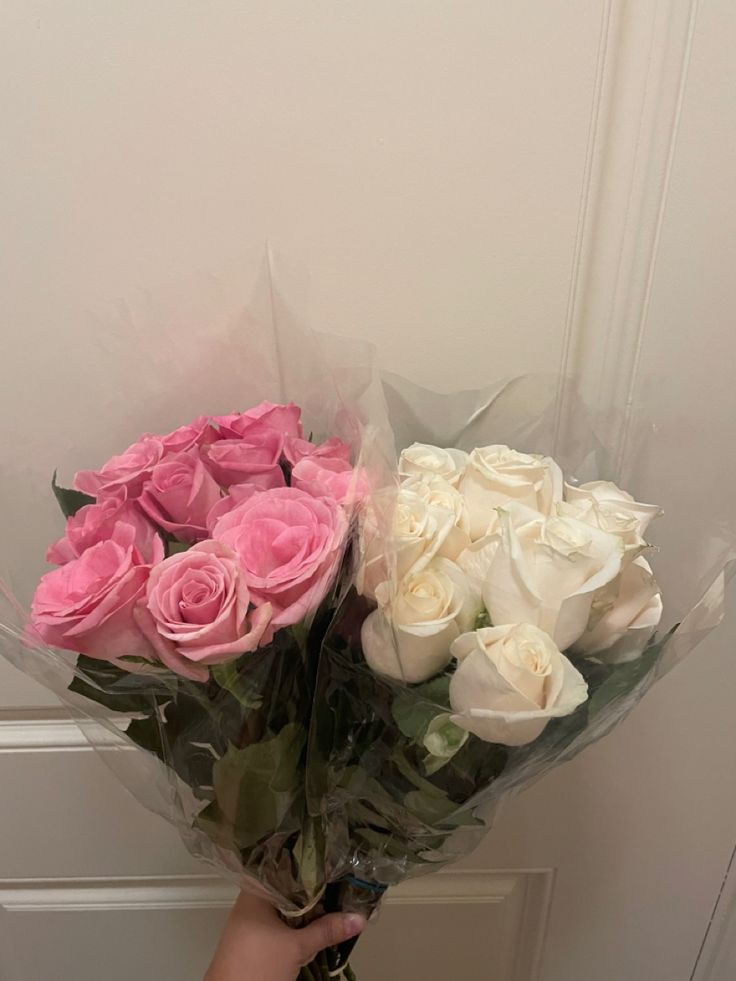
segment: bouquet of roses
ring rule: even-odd
[[[664,605],[647,556],[649,525],[661,513],[604,478],[578,482],[538,448],[540,432],[527,422],[509,429],[505,387],[489,398],[472,393],[442,398],[369,374],[347,396],[338,383],[335,430],[315,440],[295,403],[264,401],[247,411],[204,416],[165,435],[146,435],[96,470],[77,473],[72,490],[52,485],[67,520],[65,534],[47,552],[56,568],[41,578],[25,625],[3,628],[20,643],[8,655],[62,694],[78,716],[107,727],[96,748],[142,801],[176,824],[189,848],[246,888],[260,889],[296,924],[320,909],[373,911],[387,887],[465,854],[488,828],[499,799],[602,735],[625,714],[662,670],[664,651],[679,642],[678,657],[718,618],[715,586],[675,634],[658,632]],[[349,970],[345,948],[304,970],[306,979]],[[427,441],[405,443],[394,470],[386,447],[405,429]],[[522,452],[501,443],[504,428],[527,439]],[[110,753],[122,745],[142,752]]]

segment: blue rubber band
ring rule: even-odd
[[[380,884],[370,882],[358,878],[352,875],[347,875],[346,879],[349,883],[376,893],[380,895],[386,891],[388,887]]]

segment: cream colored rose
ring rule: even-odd
[[[529,743],[540,735],[550,719],[571,714],[587,697],[587,686],[581,675],[545,632],[528,623],[484,628],[461,636],[452,643],[452,653],[459,663],[450,683],[449,694],[453,714],[452,721],[485,741],[513,746]]]
[[[594,504],[600,514],[604,515],[612,526],[617,523],[630,534],[631,522],[635,523],[637,535],[643,537],[651,521],[663,513],[659,506],[638,502],[627,492],[619,488],[616,484],[606,481],[593,481],[577,486],[565,484],[565,497],[568,502],[575,503],[585,502]]]
[[[577,500],[573,502],[560,502],[555,506],[558,516],[576,519],[619,537],[624,549],[624,562],[632,561],[648,545],[641,535],[639,519],[629,511],[619,509],[615,503],[609,502],[597,503],[594,498]]]
[[[572,518],[554,517],[537,519],[515,528],[504,509],[499,509],[500,530],[495,548],[489,543],[489,564],[482,583],[482,597],[493,624],[530,623],[545,631],[561,650],[565,650],[579,638],[586,629],[595,592],[610,582],[621,572],[623,548],[620,538]]]
[[[422,569],[440,551],[455,525],[455,519],[450,511],[432,505],[420,495],[402,486],[396,490],[379,493],[372,506],[364,509],[360,534],[361,556],[357,577],[357,588],[360,593],[374,599],[379,583],[391,579],[401,579],[414,569]]]
[[[663,607],[659,588],[648,562],[642,557],[638,557],[626,566],[616,579],[597,593],[594,599],[588,628],[574,645],[574,652],[594,657],[607,663],[622,663],[639,657],[645,649],[662,617]]]
[[[427,444],[415,443],[401,451],[399,463],[399,474],[404,478],[420,475],[438,476],[456,485],[464,470],[469,455],[461,450],[453,448],[445,449]]]
[[[469,517],[464,498],[454,486],[442,477],[429,474],[422,474],[407,478],[402,485],[402,491],[415,493],[425,501],[430,508],[437,508],[450,513],[453,519],[453,523],[437,554],[455,561],[462,551],[470,545],[469,529],[470,525]]]
[[[563,482],[562,471],[552,458],[518,452],[504,445],[493,445],[474,449],[471,454],[460,482],[460,490],[465,498],[470,518],[470,535],[473,540],[480,538],[496,525],[496,509],[515,502],[548,516],[556,502],[562,500]]]
[[[494,531],[471,543],[457,558],[457,564],[470,576],[478,582],[483,582],[487,576],[493,557],[501,542],[500,527],[500,519],[498,515],[493,523]],[[506,518],[519,536],[524,537],[528,535],[534,536],[538,534],[545,521],[545,516],[523,505],[511,502],[503,510]]]
[[[395,585],[389,581],[383,582],[376,588],[376,599],[380,607],[371,613],[363,623],[361,636],[363,652],[367,663],[376,673],[409,683],[416,683],[427,679],[443,669],[450,661],[450,644],[460,633],[471,628],[480,607],[480,595],[457,565],[446,559],[436,558],[420,570],[411,572]]]

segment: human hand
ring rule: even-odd
[[[365,926],[364,918],[356,914],[328,914],[299,929],[295,929],[284,923],[269,902],[263,899],[241,893],[227,921],[214,957],[204,981],[294,981],[302,966],[313,960],[321,950],[341,943],[359,934]]]

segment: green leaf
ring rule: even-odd
[[[237,851],[237,847],[234,837],[234,830],[232,824],[223,813],[216,800],[208,804],[194,819],[194,827],[203,832],[213,842],[226,850]]]
[[[405,798],[405,805],[412,814],[425,824],[431,827],[444,822],[454,812],[458,810],[458,804],[439,792],[432,793],[416,790],[408,793]]]
[[[449,720],[449,676],[443,675],[420,686],[406,690],[395,698],[392,705],[392,714],[402,734],[428,752],[422,764],[427,775],[432,775],[445,766],[467,741],[468,734]]]
[[[233,837],[239,848],[246,848],[279,830],[303,789],[302,785],[300,763],[306,740],[306,733],[299,724],[286,724],[277,735],[241,749],[231,745],[223,757],[214,764],[213,780],[218,807],[224,819],[233,828]]]
[[[439,794],[445,796],[435,785],[431,783],[419,774],[415,768],[401,751],[397,749],[392,756],[391,760],[404,778],[417,789],[430,794]]]
[[[132,674],[111,663],[79,655],[74,678],[69,686],[69,691],[83,696],[109,709],[126,714],[154,712],[157,704],[172,697],[173,686],[152,675]]]
[[[442,675],[419,686],[408,688],[395,697],[392,704],[392,714],[402,734],[416,743],[421,743],[431,723],[437,716],[446,712],[449,707],[449,676]]]
[[[316,819],[306,818],[302,829],[293,848],[293,854],[299,870],[299,876],[304,889],[309,896],[316,895],[324,880],[324,857],[325,845],[321,825]]]
[[[59,486],[56,481],[57,474],[55,470],[52,479],[52,489],[62,512],[66,518],[73,516],[79,510],[83,507],[90,504],[95,503],[95,498],[74,489],[64,488]]]
[[[432,776],[440,770],[450,762],[451,757],[439,756],[428,754],[424,760],[424,768],[427,775]]]
[[[411,689],[426,700],[446,709],[450,707],[449,696],[449,688],[451,677],[449,674],[444,673],[424,683],[417,686]]]
[[[430,724],[437,715],[441,714],[441,710],[432,704],[425,701],[414,698],[412,692],[407,692],[399,695],[393,702],[392,711],[395,720],[402,734],[415,743],[421,743]]]
[[[353,827],[351,832],[355,838],[364,842],[368,847],[379,855],[395,859],[402,868],[407,861],[419,865],[427,864],[427,860],[422,858],[421,847],[429,846],[429,839],[423,839],[419,848],[416,840],[403,840],[393,835],[378,831],[371,827]]]
[[[211,673],[218,685],[234,696],[242,706],[251,709],[259,709],[263,703],[261,692],[262,686],[257,683],[255,679],[249,679],[238,667],[238,661],[234,660],[212,667]]]
[[[166,752],[161,723],[157,716],[151,716],[143,719],[135,719],[131,721],[126,730],[126,735],[140,747],[153,753],[166,762]]]
[[[671,636],[677,628],[673,627],[662,639],[650,645],[638,659],[611,666],[609,675],[597,689],[593,691],[588,703],[588,717],[592,718],[604,709],[608,704],[619,699],[629,693],[643,681],[656,664]]]
[[[166,552],[167,556],[170,556],[188,551],[191,546],[190,544],[178,541],[173,539],[166,542]]]
[[[461,806],[448,795],[444,790],[422,777],[402,753],[397,750],[392,757],[392,761],[405,779],[413,785],[415,789],[407,793],[404,800],[405,807],[416,818],[430,827],[436,824],[454,826],[479,823],[472,815],[460,810]],[[453,815],[452,820],[448,822],[449,815]]]

